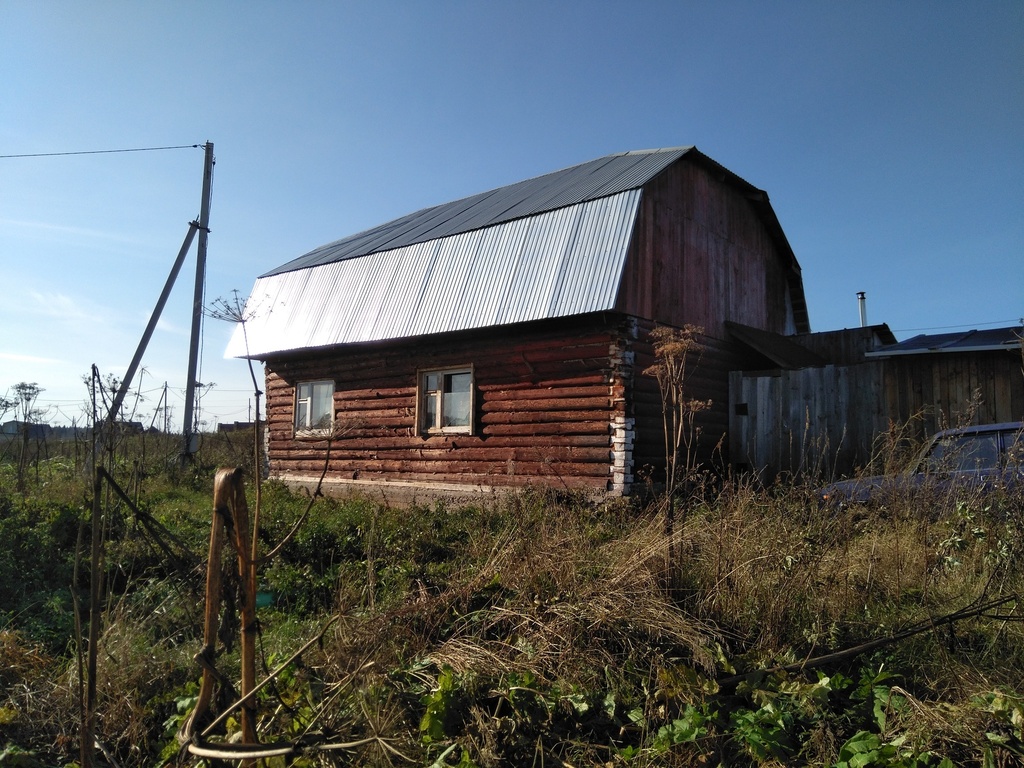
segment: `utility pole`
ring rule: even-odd
[[[98,423],[96,393],[99,371],[95,363],[92,368],[92,396],[93,428],[92,432],[93,492],[91,519],[91,563],[87,654],[83,700],[81,704],[80,765],[84,768],[92,768],[96,719],[98,646],[102,611],[103,570],[101,566],[105,532],[102,486],[104,481],[118,488],[112,477],[101,465],[99,458],[99,435],[113,427],[121,407],[195,234],[199,231],[199,250],[193,307],[193,316],[188,375],[184,435],[184,457],[190,457],[193,452],[193,405],[205,282],[205,264],[213,170],[213,144],[207,141],[205,147],[205,160],[200,222],[192,221],[166,282],[121,385],[113,398],[102,427]],[[163,395],[165,424],[169,407],[166,382]]]
[[[166,410],[167,382],[165,382],[160,400],[158,402],[153,414],[150,429],[152,430],[158,417],[163,413],[164,414],[164,418],[161,431],[166,432]]]
[[[214,162],[214,144],[208,141],[205,145],[205,158],[197,256],[191,335],[184,407],[182,460],[187,461],[197,450],[195,438],[194,412],[197,369],[198,363],[205,281],[205,273]]]

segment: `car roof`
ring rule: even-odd
[[[947,429],[936,433],[934,437],[937,439],[946,437],[1007,431],[1019,431],[1024,430],[1024,422],[1003,422],[1003,423],[976,425],[971,426]]]

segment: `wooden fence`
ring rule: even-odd
[[[1019,355],[987,351],[971,353],[913,355],[869,360],[858,364],[752,373],[735,371],[730,374],[729,430],[731,463],[736,469],[756,471],[768,479],[787,473],[804,474],[821,479],[849,475],[868,465],[880,439],[892,425],[910,425],[905,434],[920,441],[946,426],[1024,421],[1024,376]]]
[[[880,366],[868,363],[850,366],[827,366],[754,375],[734,371],[730,377],[730,455],[733,465],[740,469],[756,471],[769,478],[785,472],[828,477],[869,461],[873,439],[886,425],[882,404],[883,381]]]

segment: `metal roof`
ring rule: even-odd
[[[245,327],[237,326],[225,354],[238,357],[265,357],[269,354],[348,343],[376,341],[539,320],[614,309],[643,186],[683,156],[712,170],[747,196],[790,268],[789,286],[798,328],[808,330],[800,269],[765,194],[690,146],[612,155],[417,212],[323,246],[259,276],[247,303]]]
[[[239,323],[227,349],[227,356],[258,358],[266,354],[349,343],[384,340],[568,316],[613,309],[641,193],[635,189],[484,228],[379,252],[259,277],[247,303],[245,329]]]
[[[1024,335],[1024,326],[1011,326],[1007,327],[982,330],[975,330],[938,334],[920,334],[902,342],[868,353],[868,357],[882,357],[920,354],[989,351],[1016,351],[1020,349]]]
[[[320,247],[266,273],[263,277],[394,249],[475,230],[639,188],[683,155],[695,150],[692,146],[678,148],[636,151],[608,156],[458,200],[422,210]]]

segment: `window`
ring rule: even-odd
[[[999,465],[999,455],[997,434],[993,432],[955,436],[936,443],[927,458],[929,470],[940,472],[996,469]]]
[[[418,423],[421,434],[467,434],[472,432],[473,396],[473,373],[471,368],[422,371],[419,376]]]
[[[1008,430],[1002,432],[1004,463],[1007,467],[1015,468],[1024,474],[1024,433],[1020,430]]]
[[[295,433],[320,434],[328,433],[332,430],[334,412],[333,403],[334,381],[316,381],[314,382],[300,382],[296,388],[295,415]]]

